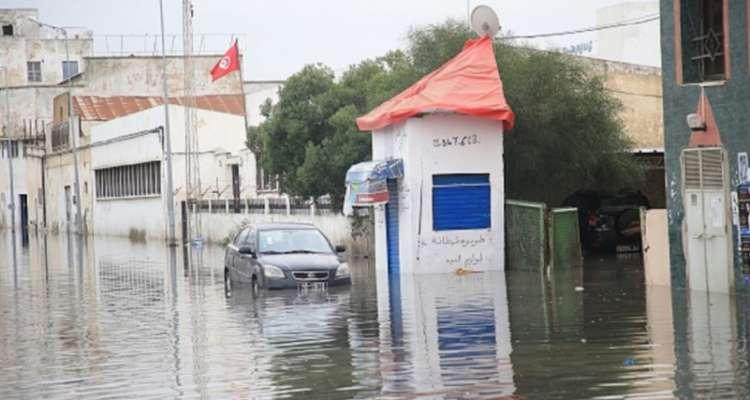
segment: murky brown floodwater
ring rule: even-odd
[[[221,248],[206,248],[202,250],[203,265],[186,270],[181,253],[174,257],[159,244],[137,245],[119,239],[90,239],[82,248],[65,237],[31,238],[13,264],[9,235],[0,235],[0,399],[80,398],[95,399],[130,398],[433,398],[650,399],[673,398],[750,398],[748,301],[722,296],[679,292],[673,303],[668,289],[645,287],[636,260],[592,262],[584,271],[559,271],[548,278],[532,273],[485,274],[407,278],[389,288],[387,276],[378,276],[366,262],[355,263],[353,287],[322,292],[271,292],[255,300],[247,290],[236,290],[229,300],[223,293]]]

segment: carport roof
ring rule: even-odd
[[[111,96],[107,97],[97,96],[73,96],[73,107],[75,112],[84,121],[106,121],[124,116],[158,106],[163,105],[163,98],[159,96]],[[195,108],[231,114],[241,116],[245,116],[243,95],[204,95],[195,97]],[[188,107],[194,104],[185,97],[169,97],[169,104],[179,105]]]

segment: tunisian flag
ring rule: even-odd
[[[237,41],[235,40],[234,44],[228,49],[224,55],[215,65],[211,70],[212,81],[215,81],[232,72],[239,69],[239,54]]]

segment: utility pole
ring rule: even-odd
[[[5,133],[7,140],[7,151],[9,170],[10,202],[9,207],[11,218],[12,255],[14,274],[14,283],[17,288],[17,256],[16,245],[15,222],[15,201],[14,180],[14,176],[11,146],[12,148],[12,141],[10,135],[10,106],[9,95],[10,85],[8,69],[7,67],[0,67],[4,70],[5,84],[5,94],[6,112]]]
[[[163,97],[165,117],[164,132],[164,138],[166,149],[166,153],[165,157],[166,161],[166,188],[168,227],[167,237],[168,245],[172,246],[176,245],[175,228],[174,195],[171,137],[169,113],[168,91],[167,78],[167,65],[165,45],[165,37],[163,0],[159,0],[160,10],[161,34],[162,53],[163,91]]]
[[[71,143],[74,162],[74,181],[76,201],[76,215],[75,220],[76,230],[79,235],[83,235],[83,229],[81,205],[82,200],[81,195],[79,165],[78,148],[77,141],[78,137],[77,133],[73,131],[74,122],[72,100],[72,73],[67,79],[68,97],[67,95],[68,117],[68,133]],[[64,37],[65,50],[66,54],[65,61],[70,69],[71,62],[69,52],[69,39],[67,30],[65,28],[41,22],[28,16],[27,19],[41,27],[47,27],[62,33]],[[65,72],[65,68],[63,68],[63,73]]]
[[[13,239],[14,252],[15,250],[15,202],[14,179],[14,174],[12,158],[12,142],[10,134],[10,105],[9,96],[10,84],[8,74],[8,67],[0,67],[4,70],[5,86],[5,103],[6,108],[5,119],[5,127],[6,145],[8,161],[10,199],[9,206],[11,225],[11,231],[14,241]]]

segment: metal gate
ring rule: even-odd
[[[398,216],[399,212],[398,203],[399,203],[398,184],[396,179],[388,179],[387,184],[389,197],[389,201],[386,205],[386,228],[387,244],[388,266],[388,270],[390,274],[400,274],[400,262],[399,239],[399,220]]]
[[[685,252],[687,264],[686,269],[688,284],[691,289],[723,293],[729,293],[735,284],[732,265],[728,199],[728,178],[725,151],[721,148],[691,148],[682,151],[682,167],[683,197],[685,213]]]

